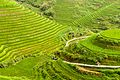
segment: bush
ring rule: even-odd
[[[43,11],[45,11],[49,9],[50,7],[50,5],[48,3],[44,2],[40,5],[40,10]]]
[[[53,19],[55,13],[54,13],[53,9],[54,1],[52,0],[48,1],[45,1],[41,3],[39,9],[40,7],[40,12],[43,12],[41,14],[51,19]]]
[[[44,12],[43,14],[47,16],[49,18],[55,17],[54,16],[54,11],[50,9],[49,9],[45,11]]]

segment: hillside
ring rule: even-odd
[[[118,28],[119,28],[120,19],[119,18],[120,14],[119,16],[120,10],[119,11],[120,5],[120,0],[22,0],[15,0],[17,1],[21,4],[36,12],[40,15],[44,16],[58,22],[59,23],[65,25],[69,25],[73,31],[72,31],[74,34],[74,36],[86,35],[87,33],[92,31],[93,32],[97,33],[103,30]],[[45,10],[41,10],[41,8],[45,8]]]
[[[28,9],[26,9],[20,5],[13,1],[7,0],[0,0],[0,53],[1,51],[0,58],[0,63],[12,60],[16,60],[15,61],[19,60],[19,56],[21,58],[27,57],[25,56],[30,56],[39,52],[51,52],[55,50],[60,47],[60,37],[64,31],[68,29],[68,27],[67,26],[63,26],[55,22],[38,15],[38,14],[35,13]]]
[[[45,55],[39,55],[41,56],[27,58],[23,60],[17,64],[4,69],[0,68],[0,75],[4,75],[2,76],[0,76],[0,79],[4,80],[5,79],[11,80],[9,79],[16,80],[64,80],[62,79],[67,80],[71,80],[84,79],[88,80],[91,79],[98,79],[100,80],[101,78],[100,77],[95,75],[87,74],[81,72],[81,73],[77,70],[75,66],[72,66],[68,64],[64,63],[60,60],[53,60],[52,61],[51,56]],[[106,79],[108,78],[103,77],[102,79]],[[87,76],[87,79],[86,78]]]
[[[120,66],[120,35],[120,29],[112,29],[110,30],[106,30],[96,34],[97,33],[95,33],[90,36],[83,36],[71,39],[67,41],[65,47],[62,49],[61,49],[54,53],[57,57],[61,58],[64,62],[69,64],[76,65],[76,68],[80,70],[80,72],[88,74],[103,74],[100,80],[110,80],[112,79],[119,80],[120,78],[119,70]],[[117,68],[119,69],[114,69]],[[96,79],[95,77],[94,79]],[[107,68],[109,69],[106,69]]]
[[[76,62],[82,63],[95,64],[97,63],[95,62],[100,62],[101,65],[118,65],[119,67],[120,63],[120,36],[119,34],[120,30],[118,29],[113,29],[109,30],[106,30],[101,32],[97,34],[92,34],[94,35],[88,36],[80,37],[79,40],[80,38],[82,39],[77,41],[77,37],[75,41],[74,39],[74,42],[69,42],[65,48],[66,49],[61,52],[61,57],[65,60]]]
[[[119,26],[120,14],[120,5],[119,0],[0,0],[0,80],[120,80],[120,31]]]

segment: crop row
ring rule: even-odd
[[[91,53],[103,54],[110,55],[119,55],[120,52],[116,50],[112,49],[106,49],[103,47],[96,45],[99,43],[95,43],[94,45],[94,40],[96,37],[96,35],[93,36],[85,40],[79,42],[78,46],[80,47],[81,45],[84,49],[85,47],[85,50]],[[105,45],[105,44],[104,43],[104,45]]]
[[[97,41],[107,45],[118,46],[120,46],[120,39],[114,39],[116,38],[112,39],[114,38],[110,38],[100,35],[99,34],[96,38]]]
[[[22,42],[18,42],[16,43],[16,42],[12,43],[9,46],[11,46],[12,47],[13,46],[12,50],[13,49],[13,51],[15,51],[15,53],[17,53],[17,54],[15,54],[15,57],[18,54],[21,54],[17,52],[21,52],[21,51],[24,51],[24,48],[25,46],[31,46],[32,45],[32,47],[30,48],[31,51],[33,49],[34,50],[35,46],[33,46],[34,45],[37,44],[39,48],[41,48],[42,50],[47,50],[47,48],[44,49],[44,47],[48,47],[49,44],[49,47],[50,47],[50,45],[53,45],[53,46],[51,46],[52,47],[59,44],[56,44],[56,42],[54,41],[55,40],[53,36],[55,34],[59,31],[57,29],[56,32],[54,32],[53,34],[50,35],[46,35],[46,36],[41,36],[44,37],[45,37],[40,39],[40,38],[33,38],[34,40],[31,40],[29,39],[29,41],[27,40],[27,41],[24,40]],[[21,49],[21,51],[19,51],[19,48],[23,48],[23,49]],[[12,55],[11,53],[8,54],[9,57],[10,57],[9,54],[11,54]],[[25,55],[26,51],[25,52],[23,52]],[[1,58],[4,58],[5,56]],[[53,41],[50,40],[53,40]],[[23,42],[25,42],[23,43]],[[52,42],[54,42],[52,43]],[[46,43],[48,43],[46,44]],[[43,45],[45,45],[43,46]],[[53,38],[53,39],[52,39]],[[42,45],[42,46],[41,45]],[[46,45],[47,45],[47,46]],[[40,47],[41,46],[41,47]],[[37,48],[38,49],[38,48]],[[28,50],[29,51],[29,50]],[[32,53],[32,52],[31,52]],[[7,56],[7,55],[6,55]]]
[[[63,32],[63,31],[67,29],[67,27],[65,26],[60,25],[53,21],[51,21],[43,17],[42,17],[35,13],[27,9],[17,6],[13,5],[13,8],[7,8],[3,6],[0,12],[0,15],[4,15],[5,16],[0,16],[0,30],[1,28],[0,35],[0,40],[1,48],[0,60],[1,64],[2,62],[6,62],[10,60],[15,60],[20,57],[22,56],[24,57],[26,55],[42,52],[50,52],[60,47],[60,45],[59,41],[60,37],[58,37],[58,34]],[[4,49],[3,45],[7,46]],[[9,4],[8,6],[12,6],[12,5]],[[3,11],[4,7],[6,9]],[[18,11],[17,9],[18,7]]]
[[[107,4],[107,5],[99,9],[92,13],[86,15],[81,18],[78,19],[73,22],[73,25],[76,26],[85,26],[89,28],[91,27],[93,27],[91,26],[96,27],[94,26],[93,25],[94,22],[97,22],[95,20],[100,17],[107,16],[109,16],[108,13],[111,15],[113,15],[119,13],[119,10],[116,8],[120,5],[116,4],[116,0],[115,2]],[[116,11],[116,13],[113,12]]]
[[[86,74],[85,76],[85,74],[81,74],[75,70],[76,69],[72,66],[64,63],[60,61],[48,61],[50,62],[46,62],[40,66],[39,64],[34,68],[35,74],[35,79],[48,79],[52,80],[50,79],[55,80],[65,80],[63,79],[68,80],[72,80],[85,79]],[[88,78],[92,76],[87,75],[88,77]]]

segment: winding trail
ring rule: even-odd
[[[65,47],[68,47],[70,42],[77,40],[81,40],[89,37],[90,36],[81,36],[83,37],[74,38],[67,41]]]
[[[87,67],[100,68],[112,68],[110,69],[120,68],[120,66],[113,66],[101,65],[95,65],[85,64],[79,63],[75,63],[64,61],[63,62],[65,63],[75,65]]]
[[[113,66],[101,65],[94,65],[86,64],[78,63],[74,63],[66,61],[63,61],[64,63],[76,65],[81,66],[88,67],[101,68],[112,68],[110,69],[120,68],[120,66]],[[83,37],[74,38],[70,40],[67,41],[65,47],[68,47],[70,42],[73,41],[77,40],[81,40],[89,37],[90,36],[81,36]]]

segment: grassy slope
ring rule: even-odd
[[[50,57],[43,55],[41,56],[36,57],[32,57],[22,60],[21,62],[16,64],[17,65],[10,66],[7,68],[0,68],[0,75],[4,75],[1,77],[0,78],[2,78],[6,76],[11,76],[12,79],[14,76],[24,78],[24,76],[31,79],[39,79],[37,80],[41,79],[46,80],[59,79],[63,80],[63,78],[66,79],[70,79],[74,80],[79,78],[82,79],[86,79],[86,76],[88,80],[93,79],[91,80],[96,79],[94,80],[98,79],[97,80],[111,79],[107,77],[108,78],[102,77],[101,79],[101,76],[97,76],[88,74],[84,73],[86,74],[76,72],[73,67],[72,67],[69,65],[65,64],[60,61],[52,61],[51,62]],[[59,70],[55,72],[54,68],[56,68],[56,70]],[[1,47],[2,51],[3,50],[2,48],[3,44]],[[40,76],[41,74],[42,76],[42,77]],[[56,77],[57,75],[57,79]],[[48,76],[45,76],[46,75]],[[54,75],[56,76],[53,76]]]
[[[96,35],[91,36],[93,37],[88,38],[85,40],[79,42],[79,46],[81,50],[84,50],[82,54],[82,52],[80,53],[84,56],[83,57],[87,56],[86,57],[89,55],[88,59],[92,58],[90,59],[92,60],[93,58],[93,61],[96,61],[97,60],[101,62],[101,64],[114,65],[120,65],[119,63],[120,63],[119,57],[120,53],[119,55],[120,51],[112,48],[106,48],[103,46],[99,46],[99,43],[94,42],[94,40],[96,37]],[[103,44],[106,45],[108,44]]]
[[[4,0],[4,2],[1,1],[3,0],[0,0],[1,4],[0,2],[0,26],[0,45],[1,47],[0,62],[4,62],[9,60],[11,59],[15,59],[18,57],[25,57],[20,55],[24,55],[26,56],[30,54],[31,56],[31,54],[43,51],[44,52],[50,52],[60,47],[60,37],[64,31],[68,29],[68,27],[67,26],[63,26],[55,22],[45,18],[33,12],[28,9],[26,9],[23,7],[19,5],[16,2],[12,1],[14,2],[8,0]]]
[[[99,34],[94,34],[90,37],[87,38],[83,40],[81,40],[78,42],[77,40],[73,42],[70,42],[73,44],[68,44],[70,45],[64,48],[64,49],[57,52],[58,53],[60,54],[55,54],[61,57],[62,59],[74,62],[78,62],[88,64],[96,64],[97,60],[98,61],[102,64],[107,65],[118,65],[119,67],[120,63],[120,45],[119,47],[118,43],[115,43],[114,40],[118,39],[120,38],[119,35],[116,34],[119,34],[119,29],[114,29],[116,30],[112,29],[114,30],[110,30],[102,32],[101,33],[101,34],[104,33],[103,37],[104,35],[108,35],[106,36],[110,38],[107,38],[101,40],[104,42],[102,42],[97,38]],[[113,38],[114,32],[116,36],[115,35],[115,39]],[[113,39],[113,41],[113,42],[110,42],[112,41],[111,38]],[[109,39],[110,41],[109,43]],[[110,43],[113,43],[113,44],[112,44]],[[115,44],[116,45],[113,45],[114,44]],[[115,32],[116,31],[118,32]]]
[[[31,4],[40,5],[43,1],[47,1],[45,0],[24,0],[26,1],[22,3],[19,1],[17,1],[21,3],[19,4],[21,4],[25,7],[31,9],[33,11],[38,13],[39,15],[40,13],[40,12],[39,8],[37,8],[31,5]]]
[[[87,30],[88,32],[88,30],[92,30],[94,32],[99,32],[99,31],[108,29],[113,28],[119,28],[119,20],[120,22],[119,15],[119,11],[120,13],[119,6],[120,8],[119,3],[120,3],[119,0],[54,0],[56,1],[54,6],[53,7],[54,9],[52,10],[56,13],[55,14],[54,20],[62,24],[71,26],[74,32],[79,33],[81,30],[81,33]],[[25,0],[26,2],[22,3],[27,7],[32,6],[26,1],[28,1],[35,4],[38,4],[43,1],[39,0],[34,1],[36,2],[33,1]],[[37,11],[39,14],[39,9],[36,10],[35,7],[32,7],[32,10]],[[44,1],[46,0],[42,0]]]
[[[56,35],[58,36],[54,30],[59,31],[56,29],[58,29],[62,28],[61,24],[60,27],[58,24],[51,21],[49,21],[49,20],[39,16],[36,14],[26,9],[25,9],[13,2],[13,3],[6,0],[4,0],[4,2],[1,1],[2,5],[0,6],[1,8],[1,18],[0,16],[1,23],[0,21],[1,27],[1,37],[0,39],[2,44],[0,50],[1,48],[1,61],[9,60],[10,58],[8,57],[11,57],[11,59],[15,59],[18,56],[24,55],[28,53],[32,53],[31,49],[32,50],[36,52],[34,53],[38,53],[41,50],[51,50],[47,48],[49,48],[49,46],[53,48],[55,48],[51,45],[54,45],[52,44],[59,45],[55,43],[58,42],[53,40],[57,40],[53,38],[57,38],[59,37],[55,37]],[[23,80],[23,78],[26,79],[41,79],[38,77],[42,77],[42,79],[54,79],[54,78],[48,70],[52,66],[47,65],[48,61],[49,63],[50,57],[49,57],[44,54],[44,55],[36,57],[31,57],[23,59],[22,61],[6,68],[0,68],[0,78],[3,79],[21,79]],[[55,72],[52,70],[54,73],[62,79],[70,79],[74,80],[79,77],[80,79],[80,76],[77,71],[72,70],[72,67],[68,67],[70,66],[66,64],[59,62],[52,62],[52,65],[53,63],[55,67],[54,68],[61,70],[59,74],[59,71]],[[43,65],[44,70],[43,71],[43,72],[39,72],[39,68],[40,70],[43,69],[38,67]],[[12,50],[15,53],[13,57],[11,55],[13,55],[13,52],[10,54],[9,50]],[[26,50],[26,46],[30,45],[32,45],[30,49],[27,46],[28,50]],[[43,31],[47,29],[47,32]],[[53,35],[49,35],[52,33],[53,31]],[[11,49],[7,49],[10,47],[11,47]],[[52,37],[50,36],[54,36],[54,37],[50,38]],[[88,78],[92,78],[91,76]],[[31,26],[33,25],[36,27]],[[46,45],[47,43],[47,46],[43,46]],[[51,26],[48,25],[52,24],[51,25]],[[59,26],[59,28],[56,27]],[[69,75],[70,73],[71,75],[71,76]],[[37,26],[34,25],[36,25],[37,23]],[[51,28],[53,27],[54,29]],[[65,28],[64,26],[63,29]],[[35,50],[38,49],[37,51]],[[89,75],[84,75],[87,76]],[[35,17],[35,21],[34,19]],[[41,42],[41,46],[40,44]],[[63,74],[64,72],[64,76]],[[19,9],[16,9],[17,8]],[[5,11],[2,11],[3,10]],[[6,25],[3,25],[4,24]],[[45,36],[46,35],[48,36]],[[54,42],[51,42],[52,41]],[[49,43],[51,44],[48,44]],[[37,45],[34,45],[35,44]],[[20,54],[21,53],[23,54]],[[59,63],[61,64],[58,64]],[[43,75],[40,75],[41,74]],[[46,75],[48,76],[45,76]],[[74,77],[71,77],[72,76]]]
[[[31,80],[40,80],[38,79],[45,80],[43,79],[50,80],[48,79],[53,80],[53,79],[56,80],[71,79],[71,80],[82,79],[86,79],[86,77],[89,77],[87,78],[88,80],[91,79],[100,79],[100,78],[94,75],[90,75],[82,74],[78,72],[74,69],[75,68],[71,66],[62,62],[61,60],[56,60],[58,61],[51,60],[51,56],[45,55],[41,55],[37,57],[33,57],[27,58],[23,60],[15,65],[10,66],[7,68],[0,69],[0,75],[4,76],[19,77],[23,78],[24,79],[25,77]]]
[[[118,39],[119,41],[120,37],[120,29],[113,29],[115,30],[111,29],[113,30],[107,30],[100,34],[104,37],[115,39]]]
[[[94,29],[92,30],[97,29],[103,30],[106,29],[115,28],[119,28],[119,16],[118,18],[120,10],[119,9],[120,5],[119,7],[119,0],[115,0],[117,1],[114,1],[110,3],[108,3],[104,6],[97,10],[91,13],[89,13],[81,18],[78,19],[73,22],[73,26],[78,26],[78,24],[80,28],[85,28]]]
[[[120,52],[115,50],[109,49],[105,49],[96,45],[94,45],[94,40],[96,36],[95,35],[87,39],[80,42],[79,43],[89,49],[96,53],[99,52],[103,53],[101,52],[106,53],[108,53],[112,55],[112,54],[115,55],[120,53]]]
[[[99,11],[97,10],[101,9],[114,2],[118,0],[97,0],[93,1],[95,0],[55,0],[55,5],[53,6],[54,8],[55,13],[56,17],[55,15],[55,20],[61,23],[62,24],[67,24],[67,25],[74,21],[83,17],[89,14],[89,15],[95,11]],[[30,7],[28,6],[27,5],[27,4],[30,5],[30,3],[36,4],[40,4],[42,2],[47,0],[24,0],[26,1],[22,4],[26,4],[26,7]]]
[[[43,61],[49,60],[49,57],[48,57],[44,55],[43,55],[39,57],[35,57],[27,58],[23,60],[19,63],[18,63],[15,65],[11,66],[7,68],[3,68],[3,70],[1,67],[0,71],[0,75],[9,76],[13,76],[14,78],[14,76],[18,77],[22,77],[23,76],[24,77],[25,76],[31,79],[34,79],[35,76],[34,75],[33,69],[37,63],[42,61],[43,64],[45,62]]]
[[[62,24],[64,24],[72,26],[73,30],[77,31],[77,27],[78,29],[78,33],[83,28],[84,30],[88,28],[89,29],[90,29],[95,32],[99,32],[97,31],[102,30],[113,28],[119,28],[119,20],[120,22],[119,15],[120,12],[119,7],[120,7],[119,4],[120,3],[119,0],[67,0],[63,1],[65,0],[60,1],[58,0],[59,1],[56,0],[56,4],[54,8],[55,10],[56,15],[55,20],[61,23]],[[75,27],[75,28],[73,27],[74,25]]]
[[[63,1],[56,0],[56,3],[54,8],[55,10],[56,15],[55,18],[56,21],[61,23],[62,24],[68,25],[72,27],[73,31],[75,31],[77,33],[88,30],[92,30],[94,32],[100,32],[98,31],[114,28],[120,28],[119,25],[120,17],[119,19],[120,13],[119,15],[120,11],[119,9],[120,5],[120,1],[118,0],[64,0],[66,1],[62,0]]]
[[[94,12],[95,11],[101,8],[102,7],[103,7],[111,1],[105,0],[95,0],[97,1],[91,0],[59,0],[61,1],[57,0],[56,1],[56,3],[54,8],[55,10],[56,15],[55,20],[61,23],[62,24],[67,24],[67,25],[76,20],[83,17],[84,16]]]

